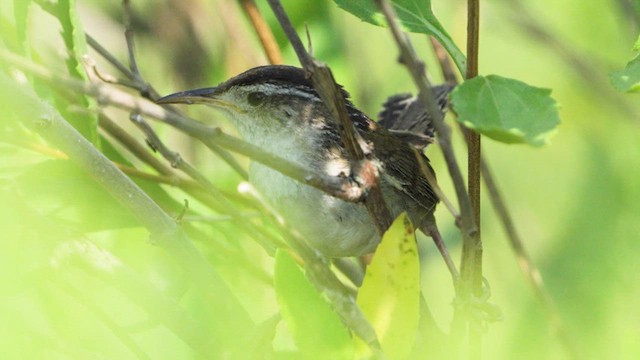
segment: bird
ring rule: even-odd
[[[252,68],[213,87],[188,90],[168,95],[158,100],[158,104],[203,104],[218,110],[226,115],[244,140],[264,150],[325,176],[352,176],[349,156],[341,140],[337,122],[312,85],[304,70],[298,67],[283,65],[269,65]],[[350,120],[368,148],[367,156],[375,165],[379,175],[381,192],[393,218],[405,211],[414,225],[426,234],[441,242],[433,213],[439,201],[423,172],[424,168],[436,177],[427,157],[414,149],[422,149],[433,140],[433,128],[429,124],[432,118],[415,99],[407,95],[393,96],[386,101],[380,114],[380,123],[375,122],[353,104],[347,91],[340,87]],[[251,161],[249,165],[249,180],[254,186],[305,240],[314,249],[328,257],[334,258],[360,256],[373,252],[380,241],[381,237],[364,205],[343,200],[288,177],[258,162]],[[446,106],[446,96],[452,87],[447,85],[433,88],[443,112]],[[407,118],[407,111],[411,111],[413,122]]]

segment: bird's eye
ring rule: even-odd
[[[264,101],[266,97],[264,93],[260,92],[252,92],[247,95],[247,99],[248,103],[252,106],[257,106],[261,105]]]

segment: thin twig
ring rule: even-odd
[[[218,216],[212,215],[204,216],[200,215],[196,216],[197,215],[186,215],[181,219],[185,222],[191,222],[198,223],[196,222],[209,223],[214,223],[227,222],[233,219],[230,215],[216,215]],[[262,214],[256,211],[245,213],[242,215],[248,219],[251,218],[259,218]]]
[[[128,80],[119,79],[109,74],[103,73],[97,66],[97,65],[93,59],[87,55],[84,56],[84,61],[87,67],[91,69],[93,74],[101,81],[111,84],[134,88],[136,86]]]
[[[333,259],[333,263],[336,268],[352,282],[355,287],[359,288],[362,284],[364,277],[364,272],[362,266],[358,263],[355,262],[353,258],[337,258]]]
[[[132,113],[130,119],[143,133],[154,150],[158,151],[170,164],[172,168],[179,169],[198,182],[208,190],[214,193],[218,193],[217,189],[208,180],[208,179],[194,168],[187,162],[183,160],[179,153],[169,150],[149,125],[139,113]]]
[[[442,201],[452,214],[457,221],[459,218],[459,214],[451,202],[441,189],[438,184],[434,174],[428,168],[421,154],[417,149],[413,148],[414,153],[420,168],[422,175],[426,178],[437,197]],[[436,223],[434,220],[433,224],[428,225],[423,231],[431,237],[442,256],[455,282],[459,279],[459,273],[453,261],[450,256]]]
[[[470,242],[463,242],[462,254],[461,271],[463,278],[470,281],[471,289],[476,297],[481,297],[484,290],[482,272],[482,263],[483,247],[481,238],[480,217],[480,201],[481,190],[480,185],[481,175],[480,171],[481,153],[481,143],[480,134],[467,128],[463,124],[459,124],[466,140],[468,151],[468,184],[469,194],[473,209],[474,220],[477,230],[470,238]]]
[[[239,0],[247,16],[250,20],[260,40],[262,46],[269,61],[269,63],[274,65],[283,63],[282,55],[274,36],[271,30],[261,14],[254,0]]]
[[[124,34],[127,46],[129,63],[129,67],[132,73],[135,77],[140,78],[140,74],[135,57],[135,46],[133,36],[132,24],[131,19],[132,18],[130,0],[123,0],[123,23],[125,30]]]
[[[22,138],[12,137],[3,137],[1,142],[11,144],[15,146],[21,147],[52,158],[55,159],[67,160],[68,156],[63,152],[58,149],[47,146],[43,144],[26,141]]]
[[[99,126],[103,129],[110,135],[115,138],[139,159],[153,168],[161,174],[169,176],[175,175],[172,169],[168,167],[149,152],[147,147],[142,146],[136,139],[104,114],[99,114]]]
[[[116,58],[98,42],[93,37],[88,34],[85,34],[86,39],[88,44],[98,53],[106,60],[111,64],[119,71],[124,74],[128,78],[133,80],[134,76],[129,69]]]
[[[138,90],[142,96],[153,101],[157,100],[160,96],[153,86],[146,82],[140,73],[135,58],[135,48],[131,23],[131,13],[130,0],[124,0],[123,5],[124,12],[123,20],[125,28],[125,39],[127,44],[128,56],[130,65],[129,69],[113,56],[110,52],[100,45],[97,41],[87,34],[85,35],[89,44],[101,55],[132,81],[132,84],[122,84]],[[215,145],[208,147],[215,153],[242,177],[245,181],[249,176],[244,169],[232,155]],[[170,111],[175,112],[183,116],[176,108],[166,104],[165,108]]]
[[[139,179],[151,181],[162,184],[165,184],[177,187],[183,189],[183,190],[188,188],[201,190],[202,188],[198,183],[185,179],[176,176],[172,176],[158,175],[145,172],[133,167],[126,165],[114,162],[115,165],[124,173],[128,175]]]
[[[447,83],[453,84],[457,84],[458,80],[454,69],[453,64],[446,50],[438,41],[435,37],[431,36],[430,35],[429,39],[435,54],[440,66],[443,77]]]
[[[339,124],[343,127],[342,132],[343,142],[349,154],[356,160],[360,160],[364,159],[364,153],[359,144],[359,138],[358,134],[355,130],[348,114],[343,96],[332,75],[329,68],[325,65],[315,60],[306,50],[283,7],[279,0],[268,0],[269,3],[280,24],[294,49],[303,68],[309,73],[312,84]]]
[[[437,182],[437,180],[431,171],[427,167],[423,159],[423,157],[418,150],[414,148],[413,150],[415,154],[417,160],[419,164],[422,175],[426,178],[437,197],[443,202],[456,221],[458,221],[460,214],[451,201],[442,190]]]
[[[124,173],[130,176],[141,179],[170,185],[181,188],[193,188],[202,189],[202,187],[195,182],[169,175],[159,175],[148,173],[133,167],[113,161],[113,164]],[[36,143],[23,141],[13,138],[2,138],[3,142],[31,150],[40,154],[48,156],[55,159],[68,160],[68,156],[63,152],[58,149],[52,148],[45,145]]]

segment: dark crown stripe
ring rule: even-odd
[[[218,87],[222,92],[230,88],[238,86],[253,85],[265,83],[275,84],[279,84],[297,88],[299,90],[304,91],[317,96],[317,92],[315,91],[311,82],[306,78],[304,69],[291,66],[283,65],[267,65],[253,68],[232,78],[225,82],[221,83]],[[349,98],[349,94],[339,84],[342,94],[346,100]]]

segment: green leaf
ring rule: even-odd
[[[462,52],[455,44],[452,39],[439,22],[431,10],[431,0],[392,0],[393,4],[400,22],[406,31],[426,34],[434,36],[444,47],[448,52],[454,61],[457,67],[463,75],[466,71],[466,59]],[[352,14],[364,21],[379,26],[386,26],[386,21],[383,15],[372,0],[334,0],[339,7]]]
[[[628,63],[624,69],[610,72],[609,75],[611,84],[619,91],[631,93],[634,92],[640,92],[640,54]],[[640,35],[633,47],[633,51],[640,51]]]
[[[62,36],[67,49],[71,52],[72,56],[67,59],[67,64],[69,72],[72,76],[86,81],[87,77],[82,66],[82,57],[87,54],[87,47],[83,29],[75,5],[75,0],[59,0],[56,6],[56,14],[62,27]]]
[[[534,146],[541,146],[549,142],[550,137],[554,134],[560,121],[555,100],[549,96],[552,90],[534,87],[520,81],[493,75],[476,77],[461,84],[452,92],[451,97],[453,107],[458,115],[457,120],[470,128],[475,129],[484,135],[504,143],[527,143]]]
[[[341,322],[338,316],[305,277],[303,273],[288,253],[283,250],[278,250],[276,254],[275,273],[274,277],[276,293],[282,316],[291,332],[298,347],[305,358],[320,359],[353,359],[354,349],[348,332]]]
[[[609,75],[611,84],[619,91],[624,92],[640,92],[640,55],[629,62],[624,69],[611,72]],[[636,46],[636,47],[640,47],[640,37]]]
[[[85,35],[76,7],[75,0],[59,0],[55,6],[55,13],[62,28],[62,36],[69,55],[66,62],[68,71],[71,76],[84,81],[89,80],[82,65],[83,57],[88,53]],[[92,113],[92,109],[96,108],[94,99],[81,94],[77,94],[70,104],[60,103],[56,106],[67,120],[84,136],[95,145],[99,144],[99,139],[97,130],[98,124],[98,116]],[[79,106],[88,110],[86,114],[77,114],[66,110],[69,105]]]
[[[408,357],[414,344],[419,318],[419,260],[414,229],[407,215],[403,213],[394,222],[384,235],[366,272],[364,280],[358,294],[357,302],[365,315],[376,331],[384,352],[389,359],[402,359]]]

